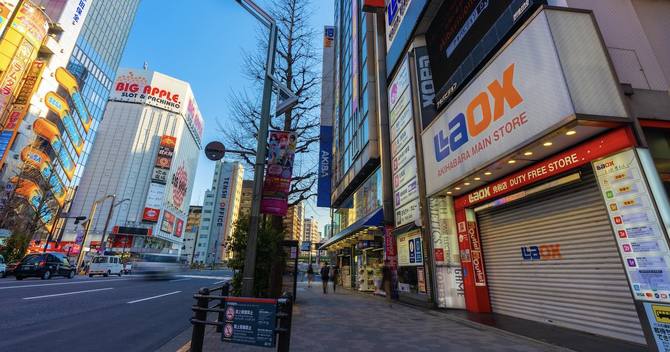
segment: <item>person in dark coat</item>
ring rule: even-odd
[[[339,276],[339,269],[336,265],[332,267],[331,272],[330,274],[333,285],[333,293],[335,293],[336,292],[337,280]]]
[[[323,263],[320,272],[321,277],[323,286],[323,293],[326,294],[327,292],[327,283],[328,285],[330,271],[328,266]]]

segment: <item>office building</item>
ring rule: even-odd
[[[291,240],[300,241],[303,235],[304,221],[304,202],[299,203],[294,205],[289,206],[287,211],[287,215],[283,218],[284,234],[284,239]]]
[[[196,245],[199,235],[199,231],[202,213],[202,206],[195,206],[193,205],[189,207],[189,211],[184,231],[183,247],[181,256],[189,263],[194,263],[194,256]]]
[[[101,240],[104,231],[112,241],[128,236],[130,252],[145,252],[178,253],[182,247],[183,230],[187,217],[201,145],[203,122],[193,93],[188,83],[154,71],[124,68],[119,70],[97,135],[97,139],[72,204],[71,212],[75,214],[88,214],[94,203],[99,202],[89,230],[89,237],[85,242]],[[115,195],[117,203],[113,209],[110,225],[105,229],[105,219],[112,205],[107,195]],[[78,226],[69,222],[64,233],[67,238],[74,238]],[[117,250],[112,243],[112,251]]]
[[[206,191],[200,227],[200,234],[197,244],[194,261],[207,264],[219,264],[230,258],[233,253],[228,251],[226,245],[234,231],[240,208],[242,195],[244,168],[240,162],[233,162],[224,160],[216,163],[211,189]]]

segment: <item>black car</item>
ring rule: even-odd
[[[14,274],[17,280],[21,280],[26,277],[39,277],[44,280],[49,279],[54,276],[63,276],[72,279],[75,275],[75,267],[69,263],[67,257],[59,253],[43,253],[41,254],[30,254],[25,256],[14,270]]]

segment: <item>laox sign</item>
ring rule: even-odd
[[[481,92],[470,101],[465,112],[460,112],[448,122],[449,131],[440,130],[433,138],[434,143],[435,157],[438,162],[443,160],[468,142],[469,138],[474,138],[488,129],[491,123],[503,117],[505,113],[505,102],[511,110],[523,102],[523,98],[513,83],[515,64],[510,64],[503,73],[502,83],[498,80],[494,80],[487,85],[487,90]],[[493,106],[490,105],[493,100]]]
[[[145,85],[142,90],[142,94],[145,94],[153,96],[158,96],[159,98],[163,98],[167,100],[175,103],[179,103],[180,94],[175,94],[167,90],[157,87],[153,87],[149,85]],[[138,84],[132,83],[122,82],[118,82],[115,89],[117,91],[124,92],[135,93],[139,92],[140,88]],[[134,97],[135,95],[129,96]]]

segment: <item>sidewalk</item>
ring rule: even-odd
[[[451,318],[440,312],[418,309],[397,303],[389,304],[383,298],[357,293],[343,289],[333,293],[331,284],[327,295],[322,295],[320,282],[311,288],[307,288],[305,283],[300,282],[298,288],[297,301],[294,311],[291,345],[291,351],[460,351],[497,351],[571,351],[482,325]],[[269,349],[229,344],[223,345],[220,334],[212,328],[208,330],[205,339],[205,351],[272,351]],[[183,347],[178,351],[188,351],[188,345]]]

